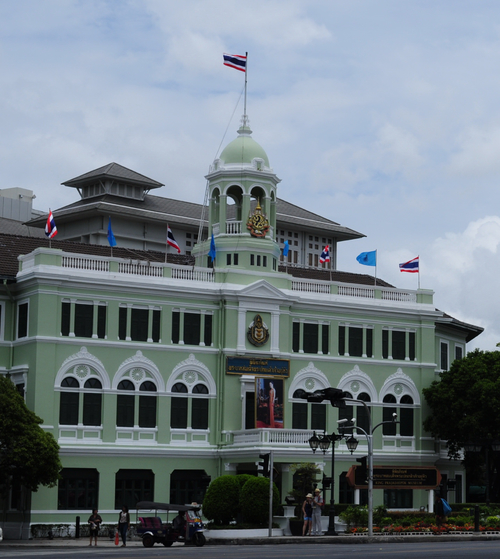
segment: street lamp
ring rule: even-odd
[[[332,446],[331,469],[331,496],[329,514],[329,523],[326,535],[336,536],[335,525],[334,487],[335,475],[334,471],[335,451],[335,442],[344,439],[346,440],[346,444],[351,454],[356,450],[359,441],[351,435],[339,434],[332,433],[331,435],[326,434],[326,431],[320,439],[314,430],[313,435],[309,440],[309,444],[314,454],[318,448],[318,446],[325,456],[331,444]]]
[[[468,442],[463,445],[464,450],[469,453],[480,453],[484,448],[485,456],[485,483],[486,489],[485,502],[488,507],[490,503],[490,480],[489,457],[489,451],[495,452],[500,451],[500,442],[496,440],[481,440],[478,442]]]

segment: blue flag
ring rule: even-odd
[[[357,256],[356,259],[360,264],[368,266],[376,266],[376,250],[374,251],[368,252],[364,252]]]
[[[113,233],[111,225],[111,219],[109,216],[108,231],[107,236],[110,247],[113,247],[117,245],[116,240]]]
[[[283,251],[283,255],[284,257],[288,256],[289,250],[289,242],[287,239],[284,243]]]
[[[213,232],[212,233],[212,234],[210,246],[210,250],[208,254],[212,259],[212,261],[215,261],[216,255],[216,250]]]

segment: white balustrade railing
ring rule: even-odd
[[[105,272],[109,272],[109,260],[100,259],[95,257],[77,256],[68,256],[62,255],[62,267],[76,269],[80,269],[94,271]]]
[[[163,276],[163,265],[154,264],[150,263],[135,263],[119,262],[118,273],[129,274],[144,276],[161,277]]]
[[[214,275],[212,270],[199,270],[176,268],[172,268],[172,278],[176,279],[189,280],[204,282],[214,282]]]
[[[252,446],[260,444],[307,445],[309,440],[313,434],[312,430],[297,430],[275,429],[255,429],[251,430],[246,430],[227,432],[227,438],[228,444],[238,446]]]
[[[407,292],[395,290],[382,289],[382,300],[405,302],[417,302],[416,292]]]
[[[343,296],[368,298],[373,299],[375,296],[375,292],[374,288],[360,287],[354,286],[350,286],[338,285],[338,294]]]
[[[330,294],[330,284],[326,283],[314,282],[302,280],[292,280],[292,291],[310,292],[315,293]]]
[[[242,222],[240,221],[230,221],[226,222],[226,234],[232,235],[241,234],[241,226]]]

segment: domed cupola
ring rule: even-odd
[[[277,186],[280,181],[270,166],[269,159],[264,149],[253,139],[247,116],[244,115],[236,138],[227,145],[213,162],[206,177],[208,196],[208,241],[213,233],[216,249],[216,267],[230,267],[234,269],[260,268],[261,272],[273,272],[277,270],[276,262],[279,257],[279,247],[275,241],[276,233],[276,210]],[[205,245],[201,243],[192,250],[197,259],[197,264],[203,266],[203,252],[206,256]]]

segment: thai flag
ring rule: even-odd
[[[223,53],[223,57],[224,61],[224,65],[228,66],[235,69],[246,72],[247,57],[242,55],[235,55]]]
[[[178,253],[181,253],[181,250],[173,235],[173,234],[169,226],[167,224],[167,244],[171,246],[176,249]]]
[[[49,208],[49,213],[46,224],[45,229],[45,233],[48,238],[53,238],[57,233],[57,229],[53,215],[50,209]]]
[[[323,250],[320,256],[319,262],[321,263],[330,262],[330,256],[329,249],[329,245],[327,245]]]
[[[419,271],[419,256],[417,256],[417,257],[404,263],[400,263],[399,266],[401,272],[418,273]]]

